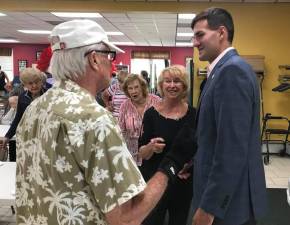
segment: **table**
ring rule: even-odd
[[[1,181],[0,190],[0,205],[6,205],[10,206],[15,205],[15,195],[16,175],[16,163],[14,162],[0,162],[0,177]]]

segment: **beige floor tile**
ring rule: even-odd
[[[270,170],[265,170],[265,177],[267,178],[278,177],[276,173],[274,172],[276,171]]]
[[[288,157],[282,157],[274,155],[270,155],[270,164],[268,165],[264,165],[266,181],[268,189],[269,188],[286,188],[288,184],[288,180],[290,177],[290,158]]]
[[[290,178],[290,167],[289,170],[285,169],[286,170],[277,170],[273,171],[273,174],[277,174],[275,175],[279,178]]]
[[[271,186],[275,186],[275,184],[273,180],[269,177],[266,177],[266,186],[267,188],[271,188]]]
[[[271,178],[275,185],[280,186],[282,188],[287,188],[288,186],[288,178]]]
[[[274,188],[281,189],[285,189],[286,192],[286,188],[285,187],[281,187],[281,185],[269,184],[271,185],[267,186],[267,188],[276,189]]]

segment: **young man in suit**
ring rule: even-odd
[[[193,202],[194,210],[193,225],[249,225],[256,224],[256,218],[264,214],[266,206],[266,190],[264,170],[261,156],[260,135],[260,103],[259,88],[255,74],[251,67],[240,57],[235,49],[231,46],[234,34],[234,25],[230,13],[220,8],[209,8],[196,16],[193,20],[191,26],[194,33],[194,46],[199,50],[199,60],[210,62],[208,78],[199,102],[197,116],[197,135],[198,149],[195,158],[194,181],[194,198]]]

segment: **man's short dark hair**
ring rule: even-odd
[[[191,26],[192,30],[197,22],[203,20],[207,20],[209,28],[213,30],[215,30],[222,26],[226,27],[226,28],[228,32],[228,39],[229,43],[232,43],[234,35],[234,26],[232,17],[230,13],[224,9],[220,8],[209,8],[197,15],[193,20],[191,24]]]

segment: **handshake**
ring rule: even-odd
[[[174,183],[177,178],[178,173],[183,169],[185,163],[189,162],[191,160],[195,153],[197,149],[197,145],[195,139],[195,131],[193,127],[188,125],[189,124],[184,124],[184,125],[175,138],[168,153],[165,155],[160,164],[158,170],[162,172],[168,176],[169,180],[170,183]]]

